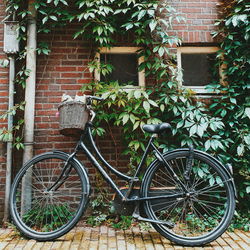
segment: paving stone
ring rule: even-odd
[[[141,230],[137,227],[133,227],[132,229],[124,230],[118,230],[104,226],[94,228],[88,227],[77,227],[75,228],[65,235],[54,241],[40,242],[23,238],[13,230],[9,229],[0,229],[0,250],[58,250],[204,250],[250,250],[250,233],[241,231],[229,232],[224,233],[222,236],[215,241],[202,247],[186,247],[175,244],[157,233],[153,228],[146,231]]]
[[[10,243],[8,242],[0,242],[0,249],[6,249],[6,246]]]
[[[108,239],[108,249],[115,248],[117,248],[116,239],[116,237],[114,236],[109,236]]]
[[[244,232],[236,231],[236,234],[247,243],[250,244],[250,239]]]
[[[246,250],[250,250],[250,245],[242,241],[239,241],[238,243],[242,249]]]
[[[241,249],[239,245],[238,245],[236,241],[232,241],[234,240],[227,234],[225,238],[223,238],[229,246],[235,250],[237,250]]]
[[[239,241],[240,239],[240,238],[237,234],[230,232],[228,232],[228,235],[235,241]]]
[[[59,240],[55,240],[57,241],[53,241],[53,243],[50,249],[51,250],[55,250],[60,249],[61,246],[63,242]]]

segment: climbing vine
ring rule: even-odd
[[[223,62],[226,66],[224,70],[226,84],[224,86],[217,83],[210,86],[210,89],[219,93],[224,93],[219,98],[215,98],[209,110],[222,120],[224,124],[224,128],[217,131],[222,141],[227,141],[227,150],[221,153],[225,161],[233,163],[234,173],[240,197],[245,199],[241,204],[241,208],[245,205],[249,204],[250,182],[250,129],[249,125],[250,115],[250,86],[249,82],[250,72],[250,53],[249,49],[250,27],[249,12],[250,8],[250,4],[242,0],[226,1],[221,7],[224,18],[215,23],[219,28],[218,32],[213,34],[220,37],[222,41],[219,53],[224,58]]]

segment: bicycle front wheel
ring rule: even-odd
[[[21,232],[27,237],[42,241],[55,239],[67,233],[77,223],[85,208],[88,200],[89,190],[89,183],[87,177],[82,168],[76,161],[70,161],[67,165],[66,170],[63,174],[63,169],[65,169],[65,163],[68,158],[68,154],[52,153],[46,153],[33,158],[21,169],[14,180],[10,196],[10,211],[14,223]],[[58,185],[51,189],[56,182]]]
[[[184,176],[189,152],[184,150],[177,150],[164,156],[166,161],[176,174],[188,191],[188,193],[185,192],[183,187],[173,177],[167,167],[162,164],[158,161],[150,166],[145,175],[142,187],[142,197],[147,197],[163,195],[170,195],[181,194],[176,198],[167,198],[155,200],[149,200],[144,203],[144,208],[147,215],[151,219],[170,222],[173,227],[171,228],[163,224],[153,224],[156,230],[165,237],[179,244],[189,246],[194,246],[203,245],[214,240],[222,234],[227,228],[233,216],[235,207],[235,200],[234,189],[231,181],[224,169],[214,160],[198,151],[194,151],[193,165],[190,174],[190,179],[188,182]]]

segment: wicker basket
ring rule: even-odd
[[[84,130],[86,122],[88,121],[89,114],[86,109],[86,105],[81,102],[72,101],[68,101],[70,102],[61,103],[58,108],[60,117],[59,120],[59,127],[60,133],[66,136],[79,136],[80,133]]]

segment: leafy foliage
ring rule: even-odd
[[[250,54],[249,49],[250,27],[250,21],[247,17],[250,9],[250,5],[241,0],[229,1],[225,3],[221,7],[224,12],[225,18],[215,23],[219,26],[219,30],[215,35],[219,36],[223,39],[218,56],[223,56],[224,72],[225,80],[225,85],[215,83],[208,87],[217,93],[224,93],[220,96],[213,99],[213,102],[210,106],[210,111],[223,121],[224,127],[218,129],[218,134],[222,142],[226,140],[226,151],[220,154],[224,161],[232,163],[239,193],[241,198],[244,198],[244,202],[240,202],[239,206],[243,207],[249,203],[250,183],[250,129],[249,125],[250,119],[250,86],[249,82],[250,72]]]
[[[64,205],[51,205],[53,204],[43,207],[39,207],[35,209],[30,210],[26,213],[23,215],[23,219],[26,224],[32,228],[36,228],[42,231],[43,232],[48,232],[64,225],[68,220],[72,219],[72,214],[69,207]],[[43,225],[42,227],[40,226]]]
[[[8,142],[9,141],[13,141],[13,136],[15,139],[14,146],[18,149],[23,148],[22,138],[20,136],[16,136],[17,131],[21,128],[25,120],[21,119],[19,120],[18,120],[16,124],[15,124],[9,129],[8,129],[4,127],[0,129],[0,141]],[[25,104],[26,103],[22,102],[19,104],[14,105],[12,109],[9,110],[1,115],[0,114],[0,119],[5,120],[6,120],[8,116],[14,116],[17,112],[19,110],[24,110],[24,106]]]

